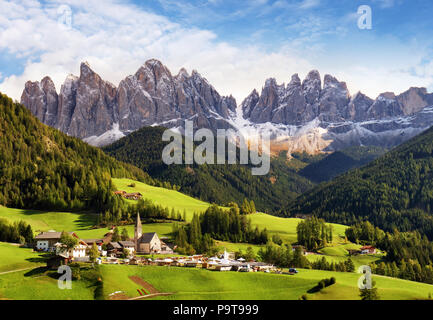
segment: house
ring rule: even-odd
[[[167,244],[163,241],[161,241],[161,250],[160,254],[173,254],[174,252],[173,248],[169,245]]]
[[[299,248],[304,256],[305,254],[306,256],[306,248],[304,246],[300,245],[293,245],[292,247],[292,251],[295,252],[297,248],[298,249]]]
[[[130,241],[120,241],[118,242],[122,248],[122,250],[124,249],[128,250],[130,256],[133,256],[135,251],[135,246],[134,242]]]
[[[135,248],[136,253],[145,254],[160,254],[163,252],[173,253],[172,249],[167,245],[161,241],[156,233],[142,233],[142,227],[141,220],[139,214],[137,214],[137,218],[135,228],[134,238]]]
[[[112,256],[116,256],[122,254],[123,249],[119,243],[117,242],[110,242],[109,244],[108,242],[107,248],[108,254]]]
[[[376,254],[377,251],[375,247],[371,246],[364,246],[360,248],[361,252],[361,254]]]
[[[124,191],[115,191],[114,194],[115,195],[125,196],[126,194],[126,192]]]
[[[127,193],[122,196],[125,198],[131,200],[139,200],[143,197],[141,193]]]
[[[61,256],[68,256],[73,260],[79,260],[84,261],[87,256],[87,247],[88,249],[87,243],[80,239],[78,243],[72,250],[68,250],[65,245],[59,242],[54,245],[55,249],[56,255]]]
[[[56,248],[55,247],[56,243],[59,243],[61,238],[62,232],[43,232],[41,233],[35,237],[36,246],[36,250],[41,251],[51,252],[55,252]],[[75,238],[79,239],[77,235],[73,232],[69,232],[68,234],[75,237]]]
[[[90,249],[93,245],[95,243],[97,247],[99,252],[102,252],[102,245],[104,244],[104,240],[102,239],[84,239],[83,241],[87,244]]]

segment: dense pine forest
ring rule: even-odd
[[[322,184],[293,201],[287,210],[283,210],[282,215],[291,216],[298,214],[311,214],[323,218],[327,221],[351,225],[360,221],[367,220],[386,231],[391,231],[395,228],[401,231],[418,231],[433,240],[433,217],[431,213],[433,206],[433,128],[432,128],[362,168],[354,170],[337,178],[330,182]]]
[[[316,183],[329,181],[341,174],[345,173],[352,169],[364,166],[386,153],[386,149],[380,147],[364,146],[355,146],[344,150],[334,152],[322,159],[315,161],[304,168],[299,172],[301,175]]]
[[[240,206],[245,198],[253,200],[257,206],[257,210],[272,213],[287,205],[290,199],[294,199],[298,195],[313,187],[313,183],[296,173],[296,170],[288,166],[287,158],[283,156],[273,158],[271,162],[271,172],[265,176],[253,176],[249,165],[172,165],[168,166],[163,163],[161,157],[163,148],[169,143],[162,141],[162,134],[167,129],[159,127],[145,127],[102,149],[109,155],[121,161],[135,165],[153,177],[162,181],[167,181],[174,185],[180,186],[180,191],[208,202],[225,205],[235,200]]]
[[[113,195],[113,188],[111,177],[127,177],[150,183],[155,183],[147,174],[131,165],[122,163],[106,155],[99,149],[90,146],[78,139],[70,137],[59,131],[42,124],[23,106],[14,102],[5,95],[0,94],[0,205],[17,208],[53,210],[93,210],[101,212],[106,210],[115,211],[122,200]]]

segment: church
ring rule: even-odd
[[[136,254],[172,254],[173,250],[161,240],[155,232],[151,233],[142,233],[142,226],[141,219],[139,214],[137,214],[136,224],[135,227],[134,238],[135,248]]]

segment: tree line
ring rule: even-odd
[[[24,244],[33,244],[34,239],[33,232],[31,226],[27,223],[23,221],[16,221],[10,224],[5,218],[0,218],[0,242],[6,242]]]
[[[357,224],[346,230],[346,237],[352,242],[365,244],[369,243],[386,252],[386,255],[380,263],[374,263],[370,264],[373,273],[415,281],[433,284],[433,243],[429,241],[426,235],[421,235],[418,231],[408,232],[400,232],[396,229],[392,232],[386,232],[373,226],[370,222],[366,221]]]
[[[182,250],[182,248],[187,250],[187,252],[192,252],[191,248],[196,252],[204,253],[208,252],[215,253],[214,240],[228,241],[238,243],[264,244],[268,242],[269,235],[266,229],[259,231],[257,226],[254,230],[251,225],[251,221],[246,215],[242,215],[240,209],[236,203],[231,203],[229,210],[223,209],[215,205],[210,206],[203,214],[194,214],[192,221],[187,226],[178,224],[174,226],[173,235],[177,246]]]
[[[48,127],[35,118],[28,109],[4,95],[0,94],[0,205],[17,208],[63,211],[76,211],[89,210],[101,212],[109,211],[113,214],[120,201],[113,195],[114,187],[110,177],[129,178],[152,184],[157,182],[146,173],[130,164],[122,163],[104,154],[100,149],[92,147],[78,139],[66,135],[58,130]]]

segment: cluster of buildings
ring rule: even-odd
[[[138,215],[135,227],[134,239],[125,241],[112,241],[112,232],[107,233],[103,239],[80,239],[74,231],[67,234],[77,239],[77,245],[69,251],[61,241],[62,232],[43,232],[35,237],[36,245],[35,243],[36,250],[55,253],[54,257],[48,261],[48,265],[52,267],[56,267],[61,264],[66,264],[71,261],[89,262],[89,252],[95,243],[103,259],[98,259],[98,263],[144,265],[171,266],[193,268],[200,268],[217,271],[260,272],[270,272],[276,270],[274,266],[269,264],[258,262],[248,262],[242,258],[236,259],[233,253],[224,252],[224,254],[219,257],[208,258],[201,255],[186,257],[175,256],[163,259],[152,259],[139,256],[152,254],[167,255],[174,254],[175,247],[168,245],[158,237],[157,233],[142,233],[142,223]],[[127,258],[125,259],[125,252],[127,252]]]
[[[77,245],[71,249],[67,249],[65,245],[61,243],[62,232],[43,232],[35,237],[35,250],[54,253],[59,258],[56,260],[63,259],[70,261],[76,261],[85,262],[89,261],[89,251],[95,243],[101,256],[104,257],[117,258],[126,256],[133,257],[138,254],[146,255],[151,254],[173,254],[175,247],[170,246],[160,239],[156,233],[142,233],[142,223],[138,215],[135,231],[134,239],[125,241],[112,241],[113,232],[111,231],[105,235],[103,239],[80,239],[74,231],[67,234],[77,239]]]
[[[237,259],[231,258],[229,253],[225,252],[221,257],[215,257],[209,258],[199,255],[184,257],[176,256],[158,259],[154,259],[141,257],[135,257],[131,259],[126,259],[122,260],[117,258],[111,257],[107,258],[103,263],[114,264],[119,264],[142,265],[142,266],[149,265],[157,266],[176,267],[194,268],[205,269],[213,271],[226,271],[249,272],[273,272],[277,270],[273,265],[260,262],[248,262],[242,258]]]

